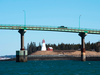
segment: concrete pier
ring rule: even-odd
[[[16,62],[27,62],[27,50],[22,50],[20,51],[16,51]]]
[[[79,33],[79,35],[81,38],[81,61],[86,61],[86,57],[85,48],[85,36],[88,34],[84,33]]]
[[[24,33],[27,31],[23,29],[21,29],[18,31],[21,35],[21,46],[20,51],[16,51],[16,62],[27,62],[27,53],[28,55],[27,50],[24,49]]]

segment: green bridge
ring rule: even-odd
[[[12,25],[4,24],[0,24],[0,29],[5,29],[9,30],[7,29],[14,30],[18,30],[18,31],[21,35],[21,47],[20,51],[16,51],[16,62],[26,62],[27,60],[27,50],[24,49],[24,34],[26,31],[27,30],[36,30],[40,31],[38,30],[43,31],[54,31],[63,32],[67,32],[80,33],[78,34],[81,38],[81,59],[82,61],[86,61],[85,45],[85,36],[88,34],[86,33],[91,34],[100,34],[100,30],[94,29],[79,28],[75,28],[60,26],[55,26],[57,27],[49,26],[44,26],[32,25],[28,26],[30,25],[25,26],[27,25]],[[74,37],[73,38],[74,40]]]
[[[4,24],[0,24],[0,29],[8,29],[17,30],[21,29],[28,30],[35,30],[48,31],[56,31],[63,32],[67,32],[80,33],[81,32],[91,34],[100,34],[100,30],[94,29],[80,28],[64,27],[58,26],[53,27],[55,26],[45,26],[31,25],[26,25],[28,26],[20,25],[14,25]]]

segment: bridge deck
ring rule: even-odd
[[[31,26],[33,25],[28,26],[27,24],[27,26],[21,25],[6,25],[0,24],[0,29],[6,29],[17,30],[22,29],[31,30],[35,30],[48,31],[53,31],[66,32],[71,32],[75,33],[84,32],[90,34],[100,34],[100,30],[94,29],[90,29],[82,28],[78,29],[80,28],[73,28],[69,27],[61,28],[60,26],[56,27],[48,26],[40,26],[36,25],[35,27],[35,25]]]

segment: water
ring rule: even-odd
[[[0,75],[100,75],[100,61],[87,61],[83,62],[81,61],[65,60],[38,60],[36,61],[21,62],[17,62],[17,63],[14,61],[0,61]]]

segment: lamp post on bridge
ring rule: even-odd
[[[24,26],[26,26],[26,14],[25,10],[23,10],[24,12]]]
[[[81,14],[79,17],[79,30],[80,28],[80,20]]]

